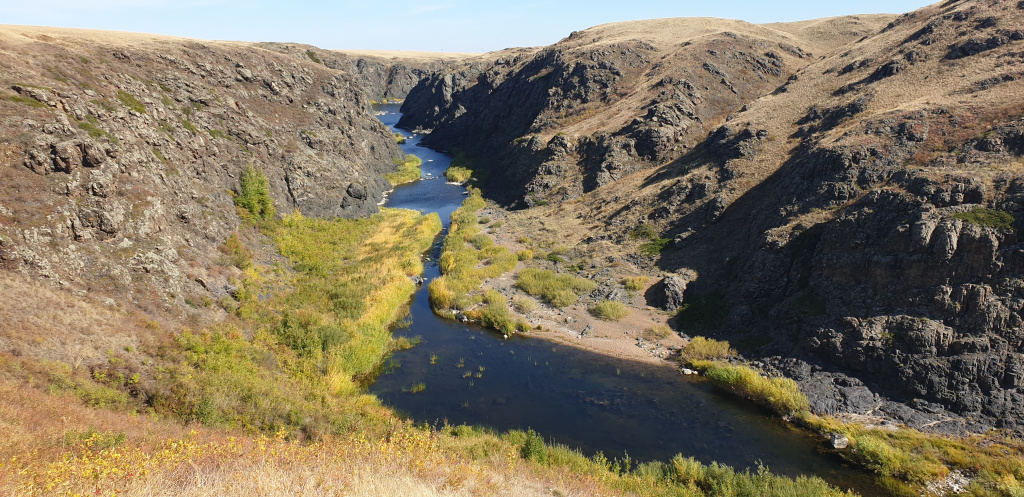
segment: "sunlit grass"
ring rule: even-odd
[[[220,326],[200,332],[179,335],[180,357],[168,356],[174,363],[160,379],[165,394],[154,396],[155,408],[210,425],[237,427],[254,431],[284,429],[314,437],[327,433],[341,433],[360,423],[374,424],[380,408],[376,399],[359,392],[358,379],[373,372],[386,354],[405,345],[393,339],[389,326],[404,315],[407,303],[416,286],[409,277],[422,272],[421,254],[428,249],[440,228],[439,217],[406,210],[387,209],[367,219],[349,220],[309,219],[296,213],[263,226],[292,267],[289,271],[251,264],[239,291],[237,314],[251,333],[234,326]]]
[[[624,318],[629,314],[629,308],[620,302],[607,300],[597,303],[589,308],[590,314],[604,321],[619,321]]]
[[[443,315],[450,315],[453,310],[466,310],[477,303],[470,295],[477,293],[484,280],[497,277],[513,269],[518,262],[517,256],[506,247],[495,244],[490,236],[482,232],[476,215],[477,211],[486,205],[478,190],[471,189],[471,193],[460,208],[452,214],[452,224],[444,243],[439,265],[442,276],[433,280],[429,286],[430,299],[433,309]],[[496,322],[505,320],[499,306],[492,306]],[[507,302],[504,309],[507,313]]]
[[[516,286],[529,294],[539,297],[548,303],[556,307],[564,307],[575,303],[581,295],[588,293],[597,288],[597,284],[592,281],[567,274],[559,274],[550,270],[531,268],[526,268],[518,272]]]
[[[396,172],[385,174],[384,177],[394,186],[418,180],[421,178],[421,171],[422,159],[412,154],[407,154],[403,161],[395,160],[395,164],[399,167]]]

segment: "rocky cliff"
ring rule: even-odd
[[[814,60],[813,52],[829,48],[832,39],[851,40],[875,28],[881,17],[835,21],[845,29],[829,31],[832,37],[802,38],[789,26],[764,27],[743,22],[708,19],[667,19],[606,25],[575,33],[551,47],[504,54],[489,64],[466,64],[421,81],[402,108],[405,114],[400,126],[433,131],[425,142],[439,148],[458,148],[487,158],[487,165],[479,167],[485,186],[495,185],[490,194],[513,206],[572,199],[631,173],[678,157],[699,143],[728,116],[783,84],[792,73]]]
[[[513,207],[560,203],[560,213],[592,223],[594,233],[581,244],[611,240],[630,248],[627,232],[644,223],[655,227],[668,246],[649,263],[685,279],[686,297],[677,325],[684,333],[723,336],[764,359],[764,369],[798,378],[818,411],[882,414],[921,428],[948,430],[1024,427],[1024,300],[1019,219],[1024,215],[1024,178],[1019,164],[1024,153],[1023,6],[1013,2],[951,1],[894,18],[862,17],[755,26],[730,21],[668,20],[614,24],[580,32],[534,54],[498,60],[481,72],[467,68],[435,75],[413,90],[406,103],[406,126],[432,129],[431,144],[476,154],[478,174],[487,194]]]
[[[0,197],[0,263],[4,270],[45,278],[62,287],[118,303],[183,315],[191,303],[225,297],[237,272],[218,250],[240,223],[231,197],[243,169],[251,165],[268,176],[271,194],[280,213],[297,210],[308,216],[349,217],[375,213],[383,191],[391,187],[381,175],[396,169],[393,159],[403,157],[389,130],[370,113],[370,100],[357,77],[306,58],[295,58],[255,44],[202,41],[120,33],[7,26],[0,30]]]
[[[299,60],[311,61],[352,75],[369,98],[380,101],[384,99],[404,99],[413,88],[424,78],[432,74],[445,71],[466,61],[478,57],[479,54],[461,53],[410,52],[339,50],[326,50],[308,45],[289,43],[261,43],[259,47],[289,55]]]

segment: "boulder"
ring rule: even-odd
[[[837,433],[830,433],[829,435],[831,444],[833,448],[838,450],[847,448],[849,445],[849,439],[845,435]]]
[[[680,275],[668,275],[650,288],[645,295],[648,305],[669,311],[674,311],[682,305],[685,292],[688,281]]]

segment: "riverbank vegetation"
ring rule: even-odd
[[[742,472],[678,457],[669,462],[634,465],[628,458],[612,460],[545,443],[540,434],[517,431],[501,434],[464,426],[420,427],[402,420],[359,386],[388,352],[409,343],[392,339],[387,327],[402,315],[414,286],[409,277],[422,271],[420,257],[440,228],[440,219],[404,210],[387,209],[365,220],[312,220],[298,214],[252,221],[224,245],[243,274],[232,302],[220,304],[231,313],[219,323],[173,333],[143,319],[125,323],[156,339],[139,349],[112,350],[106,367],[88,368],[2,353],[0,366],[0,423],[6,436],[0,442],[0,493],[15,495],[279,495],[309,494],[430,495],[466,494],[481,495],[612,495],[840,495],[819,479],[779,479],[766,471]],[[501,294],[491,291],[480,300],[495,310],[509,304]],[[465,226],[477,227],[473,198],[458,219]],[[466,251],[473,244],[462,238]]]
[[[728,362],[738,354],[725,342],[696,336],[681,352],[682,362],[700,371],[715,387],[763,406],[799,425],[825,436],[840,435],[849,439],[849,447],[836,451],[844,459],[874,472],[880,483],[895,495],[918,496],[929,484],[933,486],[957,473],[970,481],[968,492],[972,495],[1024,496],[1024,441],[996,433],[955,438],[923,433],[906,427],[874,426],[856,422],[847,422],[810,413],[809,400],[800,392],[796,382],[787,378],[767,377],[745,364]]]
[[[544,301],[556,307],[563,307],[574,304],[582,295],[593,291],[598,286],[593,281],[567,274],[560,274],[548,269],[527,268],[520,271],[517,276],[516,286],[529,294],[540,298]]]
[[[495,244],[490,236],[483,232],[476,213],[486,205],[478,190],[470,188],[470,193],[461,207],[452,214],[451,227],[443,245],[439,266],[442,276],[433,280],[429,286],[430,302],[435,311],[441,315],[452,317],[456,312],[468,310],[482,301],[479,290],[484,280],[497,277],[514,269],[518,261],[517,255],[505,247]]]
[[[591,315],[605,321],[619,321],[629,314],[629,308],[620,302],[608,300],[604,300],[595,304],[588,309]]]
[[[422,174],[421,167],[422,163],[422,159],[412,154],[407,154],[402,160],[394,159],[394,162],[398,168],[396,172],[384,174],[384,177],[394,186],[415,181],[420,179]]]
[[[459,150],[454,150],[454,157],[449,166],[444,173],[445,177],[450,181],[455,183],[464,184],[473,178],[474,173],[473,160],[466,152]]]
[[[462,184],[469,180],[472,176],[473,172],[468,168],[456,166],[450,166],[445,170],[444,174],[447,179],[452,182]]]

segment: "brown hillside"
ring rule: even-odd
[[[937,4],[903,16],[861,16],[758,26],[735,21],[670,19],[611,24],[578,32],[530,57],[494,65],[481,74],[450,72],[420,84],[404,106],[408,126],[432,129],[431,144],[474,153],[481,185],[494,200],[527,210],[523,218],[559,219],[558,231],[583,254],[610,242],[636,263],[687,280],[687,300],[711,307],[678,322],[684,334],[710,334],[757,345],[750,352],[777,360],[778,370],[800,379],[818,411],[884,414],[911,425],[941,430],[1018,428],[1024,420],[1018,369],[1024,360],[1024,321],[1019,291],[1018,219],[1024,216],[1020,159],[1024,151],[1020,120],[1024,111],[1020,69],[1024,12],[1013,2],[960,1]],[[667,246],[656,258],[643,258],[627,234],[640,225],[652,225]],[[872,395],[844,394],[844,388],[867,389]],[[836,372],[808,374],[815,367]]]

